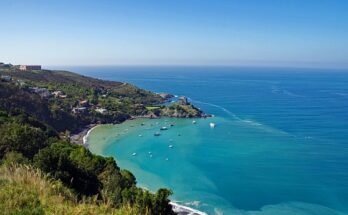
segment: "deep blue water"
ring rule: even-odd
[[[194,151],[185,158],[207,179],[214,189],[196,188],[197,195],[204,195],[202,190],[220,197],[222,202],[201,196],[197,196],[198,201],[216,205],[205,210],[211,213],[223,212],[227,214],[335,214],[348,212],[348,72],[332,70],[257,68],[195,67],[75,67],[68,70],[103,79],[125,81],[155,92],[165,92],[188,96],[195,105],[216,116],[217,127],[213,131],[198,127],[202,132],[190,137],[191,141],[196,143]],[[193,177],[193,180],[181,181],[187,186],[200,180]],[[196,207],[204,210],[204,206]],[[179,187],[177,192],[182,193]],[[166,180],[162,174],[162,180]]]

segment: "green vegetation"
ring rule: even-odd
[[[37,190],[31,190],[32,186],[27,184],[21,184],[15,181],[8,182],[8,178],[2,178],[5,174],[1,171],[10,172],[13,165],[20,164],[26,164],[31,171],[38,171],[43,174],[47,174],[50,176],[45,176],[45,180],[54,181],[74,196],[70,204],[75,204],[71,210],[82,207],[81,210],[85,210],[86,199],[93,200],[95,207],[94,209],[102,214],[117,213],[119,209],[130,208],[130,214],[173,214],[168,198],[171,194],[171,190],[161,189],[154,194],[140,188],[136,187],[136,178],[128,171],[120,169],[113,158],[107,158],[93,154],[87,149],[82,146],[70,143],[60,139],[55,136],[50,136],[41,129],[29,124],[22,124],[14,122],[8,118],[8,121],[3,123],[0,127],[0,155],[2,166],[0,173],[0,180],[2,185],[0,191],[0,198],[4,198],[8,201],[1,201],[0,205],[0,209],[7,210],[12,210],[13,214],[19,213],[32,214],[42,214],[54,209],[46,203],[52,200],[49,198],[56,199],[55,195],[61,195],[50,191],[45,185]],[[69,208],[70,203],[65,203],[68,205],[59,205],[64,209]],[[63,195],[61,201],[66,202]],[[12,198],[16,198],[12,204]],[[20,171],[24,171],[22,166]]]
[[[138,208],[127,205],[116,208],[106,202],[101,201],[94,197],[86,197],[82,199],[76,196],[72,191],[67,188],[59,180],[53,180],[39,170],[25,165],[7,164],[9,165],[3,165],[0,169],[0,209],[2,214],[23,214],[30,215],[53,214],[69,214],[73,215],[88,214],[101,214],[125,215],[142,214],[142,211]]]
[[[30,71],[23,72],[13,68],[0,70],[0,75],[9,75],[13,78],[13,82],[0,82],[0,107],[13,110],[19,109],[26,113],[33,115],[41,121],[52,126],[58,132],[64,132],[67,130],[71,132],[76,132],[82,127],[88,124],[101,123],[118,123],[130,118],[133,116],[146,115],[148,111],[145,107],[161,103],[163,100],[160,96],[151,92],[140,89],[132,85],[124,83],[111,81],[106,81],[92,78],[65,71],[52,71],[48,70]],[[74,108],[84,107],[86,110],[74,112]],[[105,113],[99,113],[98,108],[106,109]],[[32,89],[36,87],[41,89]]]
[[[206,115],[200,110],[195,107],[191,104],[182,104],[174,103],[161,109],[161,116],[176,117],[186,118],[199,117],[205,117]]]
[[[142,90],[130,85],[117,82],[103,81],[66,72],[41,71],[29,72],[21,72],[12,68],[5,70],[1,70],[0,74],[10,74],[14,80],[10,82],[0,82],[0,210],[6,214],[155,214],[173,214],[168,198],[173,193],[166,189],[160,189],[155,193],[151,193],[136,186],[136,180],[133,174],[126,170],[121,170],[117,165],[114,159],[95,155],[82,146],[69,143],[69,134],[90,123],[99,122],[120,122],[127,119],[132,115],[147,114],[146,106],[154,106],[163,100],[155,94]],[[43,87],[50,92],[60,90],[67,97],[51,96],[47,97],[37,92],[33,92],[33,87]],[[72,112],[74,107],[87,107],[85,112],[77,113]],[[97,110],[101,107],[107,109],[106,113]],[[88,104],[79,104],[83,100],[87,100]]]
[[[151,111],[156,110],[162,108],[158,106],[148,106],[145,108],[149,111]]]

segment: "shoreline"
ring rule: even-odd
[[[172,206],[172,210],[179,215],[207,215],[207,213],[200,211],[196,209],[181,205],[173,201],[171,201],[168,203]],[[81,144],[86,147],[88,147],[88,137],[92,131],[96,128],[100,126],[106,125],[110,125],[108,124],[91,124],[87,126],[82,130],[82,131],[72,136],[78,136],[78,139],[77,139],[80,143],[74,142],[77,144]],[[134,120],[142,118],[148,118],[146,117],[140,117],[138,118],[132,118],[124,121],[123,123],[129,120]],[[143,189],[145,188],[143,187],[142,187]]]
[[[90,124],[82,128],[81,129],[79,132],[75,133],[70,136],[70,142],[74,144],[84,145],[85,137],[90,131],[90,130],[99,125],[102,125],[100,124]]]
[[[89,129],[82,138],[82,143],[84,146],[88,146],[87,139],[88,141],[88,137],[93,130],[98,127],[104,125],[108,125],[106,124],[98,124],[94,125],[90,125],[90,128]]]
[[[172,206],[172,210],[179,215],[209,215],[206,213],[192,208],[182,205],[181,205],[172,201],[171,201],[168,203]]]

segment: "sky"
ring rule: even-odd
[[[69,65],[219,65],[309,67],[348,68],[348,0],[342,0],[100,0],[96,1],[82,0],[0,0],[0,62],[10,62],[14,64]]]

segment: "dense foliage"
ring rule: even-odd
[[[47,124],[51,125],[57,132],[64,132],[68,130],[72,132],[76,131],[84,125],[95,123],[118,123],[130,118],[131,116],[144,115],[148,112],[145,106],[162,103],[163,99],[159,96],[151,92],[140,89],[130,84],[118,82],[101,80],[88,77],[69,72],[44,70],[24,72],[14,68],[9,69],[0,69],[0,75],[9,75],[13,78],[12,82],[0,82],[0,108],[11,110],[19,109],[34,116]],[[38,93],[32,93],[32,87],[38,87],[46,90],[50,92],[59,91],[64,94],[64,98],[51,95],[42,99]],[[88,101],[87,110],[77,114],[73,113],[73,109],[80,106],[79,101]],[[100,114],[95,110],[99,107],[106,109],[106,113]]]
[[[59,199],[57,207],[58,213],[67,214],[78,214],[80,208],[88,214],[169,214],[173,214],[168,198],[172,194],[170,190],[160,189],[155,193],[151,193],[136,186],[136,180],[133,174],[126,170],[120,170],[114,159],[95,155],[83,146],[72,144],[67,137],[70,131],[74,131],[86,124],[98,121],[109,120],[116,122],[125,120],[133,114],[142,114],[147,111],[145,106],[161,101],[156,95],[127,84],[97,80],[66,72],[37,71],[28,73],[15,71],[5,71],[10,73],[15,77],[24,80],[26,84],[43,87],[52,90],[63,90],[68,96],[65,100],[53,97],[43,98],[29,90],[28,86],[19,85],[15,82],[0,82],[0,161],[2,165],[0,175],[0,210],[6,211],[10,214],[35,214],[56,213],[55,209],[47,203]],[[87,99],[92,103],[107,107],[111,111],[104,115],[91,110],[83,114],[74,114],[70,111],[80,99]],[[33,174],[43,185],[38,188],[34,181],[20,181],[29,174]],[[18,164],[29,165],[25,168],[20,167],[18,174],[11,175],[12,166]],[[90,199],[93,203],[91,207],[86,209],[86,199]],[[12,205],[9,199],[16,198],[16,205]],[[41,190],[43,186],[48,186],[46,191]],[[33,184],[34,189],[28,186],[29,182]],[[22,175],[26,168],[30,172]],[[40,171],[38,176],[33,173]]]
[[[83,200],[87,196],[95,196],[101,202],[107,202],[112,207],[117,208],[124,207],[128,205],[135,207],[144,214],[172,214],[168,199],[172,192],[165,189],[161,189],[154,194],[140,188],[136,187],[136,178],[128,171],[124,170],[120,170],[113,158],[107,158],[93,154],[87,149],[82,146],[76,145],[54,138],[49,138],[42,129],[33,127],[27,124],[20,124],[11,122],[0,125],[0,148],[1,156],[4,164],[18,163],[30,165],[37,168],[50,175],[53,179],[61,181],[64,185],[75,193],[77,199]]]
[[[72,191],[67,188],[58,180],[53,180],[49,178],[39,170],[26,165],[19,165],[6,162],[7,164],[0,167],[0,214],[23,215],[65,214],[74,215],[88,214],[109,215],[131,215],[138,214],[151,215],[148,213],[144,213],[134,206],[126,205],[116,208],[111,205],[107,202],[103,202],[93,197],[86,197],[81,200]]]

